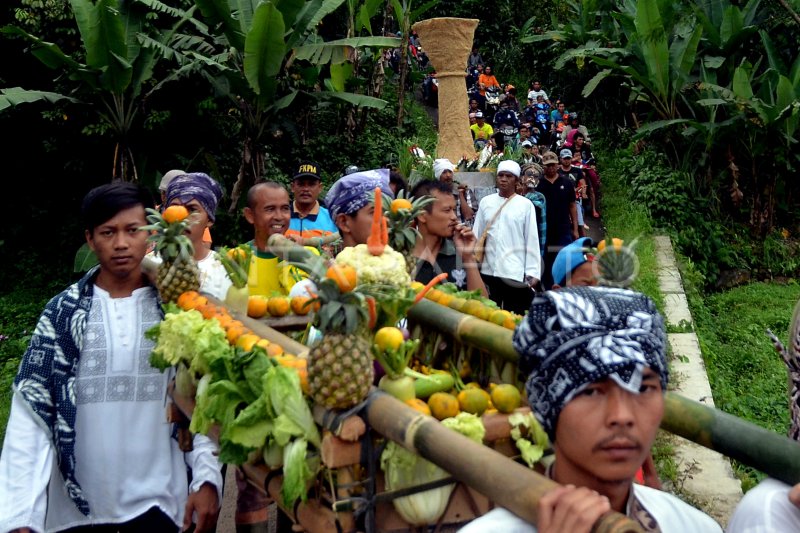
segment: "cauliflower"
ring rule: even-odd
[[[387,284],[397,286],[409,286],[411,282],[410,276],[406,269],[406,264],[404,256],[387,245],[380,256],[372,256],[364,243],[356,246],[343,249],[336,257],[336,263],[351,266],[356,270],[359,282],[365,284]]]

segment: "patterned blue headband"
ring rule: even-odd
[[[170,181],[167,188],[166,197],[166,205],[168,206],[176,199],[184,205],[194,199],[198,201],[206,212],[212,223],[215,219],[215,213],[218,203],[222,196],[222,190],[219,184],[213,179],[205,173],[190,173],[177,176]]]
[[[394,197],[389,184],[389,169],[376,169],[349,174],[342,177],[332,185],[325,198],[325,203],[334,222],[338,214],[342,213],[350,215],[354,213],[369,203],[371,198],[371,194],[377,186],[385,194]]]
[[[659,374],[663,391],[667,391],[668,371],[666,360],[666,335],[663,319],[650,299],[643,295],[624,289],[601,287],[574,287],[542,293],[534,299],[530,311],[514,332],[513,344],[520,357],[520,370],[529,375],[526,385],[528,400],[536,416],[550,436],[554,438],[557,419],[564,406],[588,385],[609,378],[625,390],[639,394],[644,370],[647,366]]]

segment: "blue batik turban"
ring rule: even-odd
[[[206,212],[212,223],[215,219],[215,213],[218,203],[222,196],[223,192],[219,184],[213,179],[205,173],[188,173],[177,176],[170,181],[167,188],[166,199],[166,205],[169,206],[176,198],[181,204],[185,204],[194,199],[198,201]]]
[[[564,406],[588,385],[609,378],[622,388],[634,394],[639,394],[645,368],[649,367],[660,376],[662,390],[666,391],[668,372],[666,360],[666,337],[663,319],[647,296],[624,289],[601,287],[574,287],[542,293],[534,299],[529,312],[514,332],[513,344],[520,357],[519,369],[527,375],[526,391],[531,408],[550,437],[554,438],[557,419]]]
[[[325,198],[326,205],[333,220],[341,213],[350,215],[370,203],[371,195],[375,188],[379,187],[383,193],[393,198],[393,194],[389,184],[389,169],[376,169],[349,174],[342,177],[332,185]]]

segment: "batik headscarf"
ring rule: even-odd
[[[378,186],[384,194],[394,197],[390,186],[388,169],[376,169],[349,174],[342,177],[332,185],[325,198],[325,203],[333,220],[341,213],[346,214],[353,214],[370,202],[372,192]]]
[[[650,299],[644,295],[624,289],[601,287],[575,287],[542,293],[533,300],[529,313],[514,332],[513,344],[520,357],[520,370],[530,375],[525,386],[529,404],[545,430],[554,438],[557,419],[564,406],[588,385],[609,378],[625,390],[636,394],[640,392],[644,368],[649,367],[660,376],[662,388],[666,392],[668,373],[666,358],[666,335],[663,319]]]
[[[184,205],[194,199],[198,201],[206,212],[212,223],[215,219],[215,213],[218,203],[222,196],[223,192],[219,184],[213,179],[205,173],[188,173],[173,178],[169,183],[167,188],[166,205],[168,206],[176,199]]]

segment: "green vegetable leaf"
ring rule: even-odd
[[[310,409],[303,395],[299,378],[296,372],[290,369],[279,366],[274,366],[267,371],[264,377],[264,392],[269,395],[268,403],[279,417],[283,415],[300,428],[304,437],[318,449],[321,445],[321,438]]]
[[[307,484],[317,473],[310,469],[306,460],[307,442],[304,438],[298,438],[287,445],[284,449],[283,463],[284,467],[284,477],[281,492],[284,505],[288,508],[293,508],[294,502],[298,499],[307,500]]]

